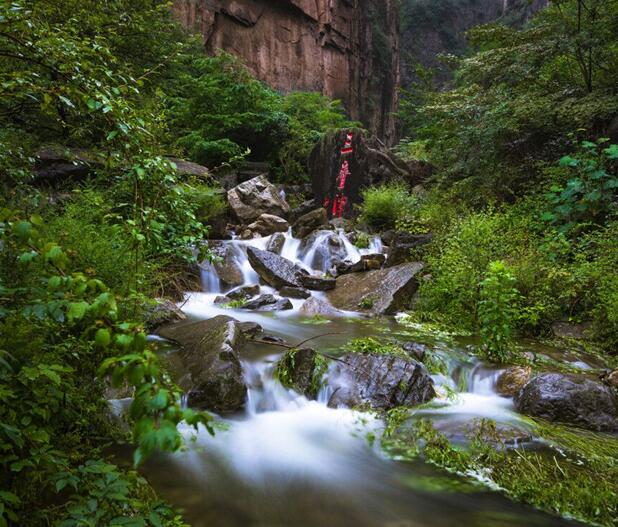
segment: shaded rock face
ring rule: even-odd
[[[277,233],[284,233],[289,229],[289,225],[287,221],[281,217],[269,214],[261,214],[256,221],[248,226],[251,231],[259,233],[262,236],[268,236]]]
[[[240,300],[247,300],[256,296],[260,293],[260,285],[248,285],[231,291],[224,296],[231,301]]]
[[[93,175],[97,169],[102,167],[104,163],[93,152],[83,149],[69,148],[53,145],[41,148],[35,153],[35,160],[34,173],[36,182],[51,185],[62,184],[68,181],[81,181]]]
[[[152,331],[161,326],[166,324],[183,320],[187,318],[183,311],[173,302],[168,299],[156,299],[154,305],[147,305],[144,315],[145,325],[148,330]]]
[[[268,243],[267,247],[267,251],[280,255],[282,251],[285,244],[286,239],[284,234],[280,233],[274,233]]]
[[[417,235],[413,235],[406,233],[396,233],[389,243],[389,250],[385,265],[387,267],[393,267],[411,259],[411,250],[428,244],[432,241],[433,237],[431,234]]]
[[[343,209],[343,217],[352,217],[355,213],[354,205],[361,202],[361,189],[376,186],[388,181],[399,179],[410,181],[410,173],[407,165],[395,157],[375,138],[360,130],[341,130],[325,135],[310,154],[308,166],[316,201],[327,209],[330,218],[339,214],[332,209],[338,209],[337,204],[338,187],[342,184],[338,180],[343,160],[347,160],[349,173],[346,177],[342,193],[345,198]],[[341,151],[345,144],[348,132],[353,132],[352,154],[348,154],[343,158]]]
[[[395,140],[395,114],[398,99],[399,57],[398,6],[396,0],[277,0],[174,0],[174,11],[183,25],[202,34],[206,53],[213,54],[221,49],[241,57],[251,71],[261,80],[278,90],[285,92],[297,90],[319,92],[330,97],[342,100],[352,119],[363,121],[371,130],[390,142]]]
[[[310,399],[316,399],[318,388],[319,383],[314,381],[314,376],[320,372],[316,372],[316,363],[317,353],[309,348],[304,349],[293,350],[285,354],[280,361],[277,367],[277,376],[279,376],[281,382]],[[286,374],[281,375],[282,371]]]
[[[414,406],[430,401],[435,395],[433,381],[423,365],[413,360],[393,356],[354,353],[342,356],[329,375],[329,384],[334,391],[329,402],[330,407],[355,407],[367,405],[376,410],[387,410],[400,406]]]
[[[516,398],[516,406],[518,411],[524,414],[554,422],[558,422],[596,431],[618,431],[618,396],[611,388],[601,383],[582,376],[553,373],[547,373],[535,377],[521,389]]]
[[[336,285],[336,281],[334,279],[315,276],[309,275],[300,275],[299,278],[301,282],[304,287],[310,290],[319,291],[327,291],[335,289]]]
[[[238,219],[244,223],[247,224],[256,220],[263,214],[268,214],[281,217],[285,217],[290,211],[289,205],[284,201],[276,187],[270,183],[265,176],[259,176],[241,184],[228,191],[228,201],[231,208]]]
[[[245,402],[247,390],[245,385],[239,356],[246,342],[241,325],[229,317],[219,316],[209,320],[189,323],[176,323],[160,328],[159,335],[180,344],[183,349],[180,353],[179,367],[173,368],[175,380],[184,391],[188,393],[188,404],[193,407],[201,408],[223,413],[233,412],[241,408]]]
[[[271,252],[262,250],[252,247],[248,247],[247,253],[250,264],[260,277],[260,278],[273,287],[279,289],[286,286],[293,287],[302,287],[299,277],[300,271],[298,267],[290,261],[282,257]]]
[[[310,297],[311,293],[307,289],[294,287],[284,286],[279,290],[279,294],[284,297],[292,298],[297,299],[306,299]]]
[[[406,263],[401,265],[387,269],[371,271],[364,273],[349,274],[337,278],[335,289],[327,293],[327,298],[333,306],[339,309],[351,311],[363,310],[375,314],[393,314],[405,307],[410,301],[418,286],[417,276],[423,268],[423,263]]]
[[[305,238],[315,231],[321,229],[327,228],[329,224],[327,214],[325,208],[317,208],[305,214],[296,220],[292,228],[293,235],[297,238]]]

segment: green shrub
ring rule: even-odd
[[[514,307],[518,292],[514,285],[516,280],[503,261],[494,261],[489,264],[486,276],[480,284],[479,319],[480,331],[484,354],[490,359],[497,362],[506,362],[510,355],[511,338],[515,316]]]
[[[378,187],[366,189],[362,191],[363,202],[361,206],[361,214],[359,219],[375,229],[391,229],[396,227],[397,220],[409,211],[415,205],[415,201],[407,188],[403,184],[393,183],[389,183]]]

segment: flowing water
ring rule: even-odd
[[[185,518],[195,527],[210,526],[236,527],[319,526],[389,527],[470,526],[558,526],[574,524],[533,510],[418,461],[404,463],[388,459],[381,450],[379,438],[385,424],[370,414],[327,407],[328,389],[323,388],[315,402],[281,386],[272,376],[281,350],[272,346],[252,344],[244,356],[243,368],[249,389],[245,410],[240,414],[219,419],[220,427],[214,437],[201,430],[197,435],[186,429],[188,451],[156,459],[147,466],[149,479],[170,502],[184,511]],[[189,293],[182,309],[193,319],[206,319],[223,313],[242,321],[257,321],[268,334],[283,338],[292,345],[323,334],[309,345],[321,350],[338,347],[352,338],[370,335],[380,339],[426,340],[448,364],[448,374],[433,376],[440,395],[433,404],[417,411],[417,416],[430,417],[437,428],[455,436],[477,418],[490,418],[501,424],[515,427],[527,434],[527,424],[515,413],[512,400],[499,396],[494,389],[500,371],[481,363],[466,350],[466,341],[445,335],[426,336],[392,318],[370,319],[354,314],[328,322],[300,318],[297,311],[303,301],[293,300],[294,310],[270,314],[226,309],[212,304],[215,297],[225,291],[212,267],[204,266],[203,278],[204,292]],[[311,270],[318,254],[322,272],[331,263],[325,250],[326,236],[318,236],[313,245],[305,248],[288,234],[282,255]],[[230,241],[247,285],[259,282],[246,257],[246,246],[266,247],[268,238],[244,242]],[[348,258],[357,262],[363,254],[383,250],[377,238],[368,249],[360,251],[339,232]],[[265,286],[262,292],[275,292]]]

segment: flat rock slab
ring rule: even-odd
[[[239,357],[246,342],[242,327],[236,320],[226,316],[219,316],[205,321],[176,323],[167,325],[159,329],[158,334],[181,345],[180,359],[171,370],[175,380],[188,395],[188,402],[190,406],[222,413],[234,412],[244,406],[247,392]]]
[[[419,262],[405,263],[391,268],[345,275],[337,278],[335,289],[327,293],[328,300],[335,308],[348,311],[362,311],[374,314],[394,314],[405,307],[410,301],[418,286],[417,276],[423,268],[423,264]]]

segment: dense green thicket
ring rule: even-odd
[[[428,160],[437,168],[424,193],[416,197],[415,205],[399,213],[398,225],[414,232],[434,232],[434,242],[424,254],[432,279],[421,284],[417,316],[442,320],[491,333],[486,326],[492,318],[522,334],[547,334],[553,321],[592,322],[591,334],[611,352],[618,342],[618,277],[617,198],[618,178],[618,148],[607,136],[618,113],[618,3],[614,0],[567,0],[554,3],[535,17],[527,27],[519,30],[496,24],[474,28],[469,35],[476,52],[460,61],[455,71],[455,84],[449,91],[433,92],[427,75],[405,95],[400,115],[409,135],[395,151],[404,158]],[[518,293],[508,302],[509,321],[506,325],[498,310],[491,316],[484,310],[483,287],[491,277],[497,261],[503,263]]]

